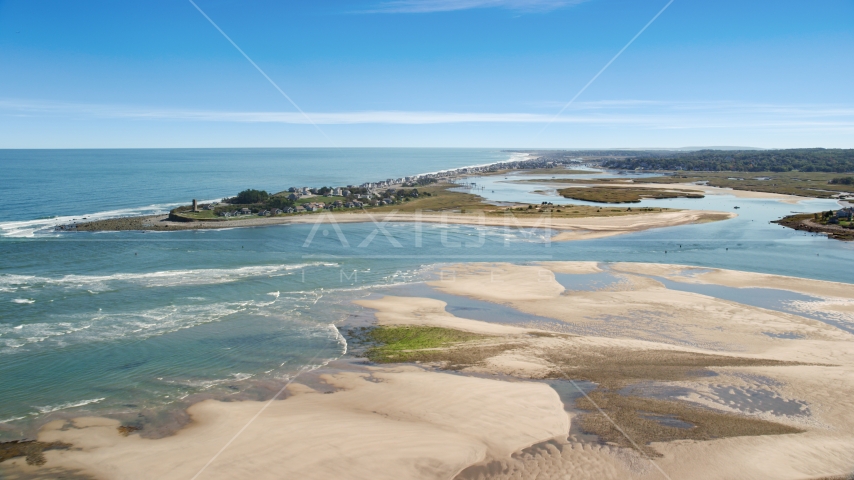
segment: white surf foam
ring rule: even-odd
[[[261,276],[275,276],[303,268],[322,265],[318,263],[306,263],[304,264],[288,264],[242,267],[230,269],[205,269],[175,270],[141,273],[118,273],[110,275],[68,275],[61,277],[47,277],[27,275],[5,274],[0,275],[0,286],[7,288],[20,288],[38,285],[53,285],[72,288],[84,288],[93,293],[107,289],[110,282],[127,282],[146,287],[166,287],[186,285],[201,285],[227,283],[250,277]]]
[[[345,337],[341,334],[337,327],[333,324],[330,324],[329,327],[333,332],[335,340],[341,345],[342,349],[340,355],[342,356],[346,354],[348,350],[348,344]]]
[[[100,220],[133,216],[156,215],[168,213],[173,208],[186,204],[185,202],[166,203],[104,211],[86,214],[58,216],[50,218],[4,222],[0,223],[0,237],[32,237],[38,235],[48,234],[63,235],[53,230],[56,226]],[[199,203],[209,203],[216,200],[205,200]]]
[[[22,416],[20,417],[12,417],[5,419],[0,419],[0,424],[5,423],[14,422],[12,421],[20,420],[26,418],[26,416]]]
[[[103,401],[106,398],[98,398],[65,403],[51,406],[34,406],[38,411],[39,413],[44,414],[66,409],[79,407]]]
[[[13,298],[12,303],[21,304],[30,304],[35,303],[35,300],[27,299],[14,299]]]
[[[189,386],[205,390],[221,384],[246,380],[254,377],[254,374],[242,373],[241,372],[230,374],[228,378],[205,380],[162,380],[166,383]]]
[[[212,322],[218,321],[227,316],[248,309],[252,302],[235,302],[201,305],[171,305],[138,312],[124,313],[106,313],[102,311],[94,315],[87,313],[54,316],[59,322],[28,324],[16,327],[0,325],[0,354],[14,354],[32,347],[51,348],[61,348],[69,345],[108,341],[124,338],[132,338],[145,339]]]
[[[239,313],[252,315],[273,316],[286,319],[290,322],[303,323],[300,318],[304,316],[311,318],[311,308],[323,296],[317,292],[308,291],[304,292],[280,292],[272,302],[259,302],[254,300],[180,305],[168,305],[135,312],[116,312],[99,310],[95,313],[84,312],[69,314],[58,313],[52,316],[52,321],[19,325],[0,324],[0,354],[15,354],[34,348],[61,348],[71,345],[110,341],[127,338],[144,339],[223,320],[228,316]],[[306,323],[307,329],[306,334],[310,336],[314,334],[329,336],[329,331],[324,327],[319,329],[314,320]]]

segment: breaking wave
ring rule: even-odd
[[[0,288],[12,291],[23,286],[59,286],[69,288],[83,288],[95,292],[109,289],[109,284],[113,282],[131,283],[143,287],[163,287],[218,284],[232,282],[251,277],[264,276],[275,276],[303,268],[322,265],[318,263],[303,263],[305,264],[275,265],[242,267],[231,269],[209,269],[171,270],[143,273],[118,273],[110,275],[68,275],[61,277],[50,277],[12,274],[0,274]]]
[[[71,402],[50,406],[34,406],[38,411],[38,413],[44,414],[66,409],[79,407],[103,401],[106,398],[96,398],[94,399],[83,400],[75,402]]]

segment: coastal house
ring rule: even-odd
[[[287,198],[291,201],[295,201],[301,198],[301,195],[297,193],[290,193]]]
[[[242,215],[249,215],[252,213],[250,209],[245,207],[241,209],[240,208],[239,213]]]
[[[342,196],[342,189],[340,188],[336,188],[332,190],[331,195],[334,196]]]

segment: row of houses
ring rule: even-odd
[[[461,175],[484,174],[504,170],[527,169],[553,168],[559,165],[574,164],[579,162],[575,159],[548,160],[543,157],[514,161],[502,162],[480,166],[465,167],[437,172],[384,180],[376,182],[370,182],[364,183],[359,187],[371,190],[390,187],[395,185],[416,186],[424,180],[430,180],[441,181]]]
[[[292,196],[296,196],[298,198],[306,196],[316,195],[320,194],[321,188],[297,187],[291,187],[287,190]],[[348,189],[337,187],[331,189],[325,194],[329,196],[340,196],[347,197],[351,195],[351,191]]]
[[[377,196],[377,190],[399,185],[410,187],[417,187],[426,180],[440,181],[462,175],[482,174],[504,170],[528,170],[542,168],[549,168],[570,163],[578,163],[574,160],[548,160],[542,157],[537,157],[529,159],[495,163],[487,165],[468,167],[396,178],[389,178],[375,182],[367,182],[357,186],[353,185],[332,188],[326,195],[334,197],[347,197],[354,196],[358,198],[366,196],[362,194],[353,195],[352,190],[358,188],[368,190],[367,200],[371,200],[371,195]],[[290,200],[297,200],[308,196],[320,194],[321,188],[305,187],[289,187],[288,191]]]
[[[230,212],[228,211],[220,212],[218,215],[222,217],[236,217],[252,215],[263,216],[273,216],[283,214],[289,214],[311,212],[316,212],[324,210],[361,208],[365,206],[364,202],[356,201],[336,201],[331,203],[317,202],[312,202],[282,209],[275,208],[262,210],[255,214],[248,208],[244,208]],[[385,205],[394,202],[389,199],[388,201],[384,200],[378,203]]]
[[[223,211],[218,213],[218,216],[225,217],[234,217],[250,215],[253,213],[249,208],[240,208],[242,209],[231,211]]]
[[[503,162],[481,166],[467,167],[431,173],[408,176],[364,183],[358,186],[350,185],[346,187],[334,187],[323,195],[332,196],[364,198],[370,200],[372,196],[378,196],[378,190],[400,185],[414,187],[424,184],[424,180],[439,181],[466,174],[483,174],[501,170],[524,169],[551,168],[561,164],[574,163],[578,162],[546,160],[543,156],[531,159]],[[302,187],[291,187],[287,190],[289,194],[288,199],[295,200],[313,195],[319,195],[322,188]],[[352,190],[357,188],[368,190],[369,194],[353,194]]]

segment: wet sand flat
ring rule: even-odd
[[[115,420],[86,418],[45,425],[37,440],[72,444],[71,449],[44,451],[45,466],[27,466],[21,457],[2,464],[6,471],[37,473],[49,468],[107,478],[191,478],[255,416],[259,416],[211,464],[200,478],[563,478],[662,478],[662,471],[671,478],[775,478],[802,479],[845,476],[854,470],[854,335],[819,320],[669,288],[650,276],[704,278],[710,270],[668,265],[545,262],[529,265],[498,263],[449,265],[429,288],[409,292],[428,296],[379,295],[356,302],[375,313],[377,328],[426,326],[465,332],[467,341],[412,352],[406,358],[421,363],[365,362],[359,370],[326,368],[320,378],[328,388],[322,392],[298,380],[289,386],[286,399],[265,403],[204,401],[190,408],[191,424],[173,436],[154,440],[141,438],[135,431],[123,437]],[[823,292],[823,301],[847,299],[845,284],[768,276],[762,282],[799,291]],[[431,291],[502,305],[477,319],[465,318],[465,309],[448,312],[448,302],[429,297]],[[579,283],[556,275],[597,276],[603,272],[620,279],[594,288],[566,289]],[[587,391],[564,402],[549,382],[581,381]],[[715,279],[755,289],[754,274],[719,270]],[[538,326],[526,321],[533,316],[555,321]],[[512,311],[521,311],[519,324],[512,323]],[[490,312],[502,317],[500,322],[489,320]]]

